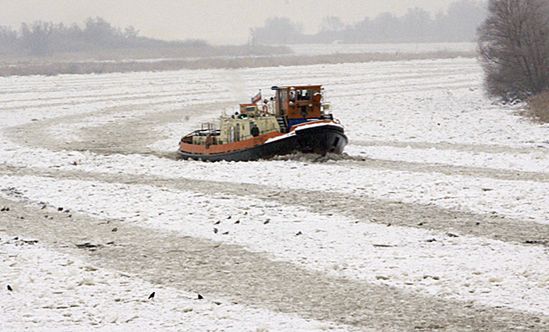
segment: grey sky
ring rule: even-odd
[[[355,22],[366,16],[375,16],[381,12],[388,11],[400,14],[413,7],[421,7],[433,12],[444,10],[452,0],[273,0],[128,0],[0,0],[0,25],[19,26],[21,22],[30,22],[40,20],[70,23],[79,22],[90,16],[100,16],[118,26],[134,25],[143,35],[167,39],[201,38],[214,43],[242,43],[246,41],[251,27],[260,26],[266,18],[274,16],[288,17],[303,24],[306,32],[315,32],[322,18],[329,15],[337,16],[348,22]]]

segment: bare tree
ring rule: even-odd
[[[482,64],[485,72],[485,85],[490,95],[502,97],[507,100],[518,99],[523,99],[541,92],[549,87],[549,0],[490,0],[488,6],[489,16],[479,30],[479,46]]]
[[[275,17],[267,19],[263,27],[255,28],[253,31],[255,37],[263,43],[283,43],[283,44],[299,42],[303,35],[302,32],[303,28],[300,24],[292,22],[289,18],[283,17]]]
[[[53,23],[38,21],[33,23],[31,27],[23,23],[21,26],[21,43],[25,49],[29,50],[29,54],[34,55],[40,56],[47,55],[50,51],[50,40],[51,36],[54,31],[55,27]]]
[[[320,27],[320,32],[340,31],[344,29],[345,25],[342,20],[338,17],[334,16],[327,16],[322,19]]]
[[[10,28],[11,27],[0,26],[0,53],[3,52],[8,52],[15,48],[15,45],[17,41],[17,32]]]

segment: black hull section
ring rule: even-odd
[[[331,125],[320,125],[296,130],[294,135],[289,135],[252,148],[220,154],[210,155],[202,155],[187,153],[179,151],[180,157],[184,159],[190,159],[206,161],[253,161],[261,159],[268,159],[278,155],[285,155],[297,152],[312,153],[323,155],[330,153],[341,154],[348,141],[343,129],[339,126]]]
[[[321,155],[325,155],[329,153],[341,154],[348,142],[347,138],[344,134],[343,128],[339,126],[329,125],[323,125],[309,128],[304,128],[300,130],[296,130],[297,145],[298,147],[297,151],[305,153],[313,153]]]

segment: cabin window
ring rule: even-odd
[[[298,100],[311,100],[314,93],[314,91],[312,90],[298,90]]]
[[[299,92],[298,90],[297,92],[294,90],[290,90],[289,93],[289,99],[291,102],[295,102],[296,100],[296,93],[298,96]]]
[[[287,114],[288,93],[288,91],[286,90],[282,90],[284,91],[279,91],[279,101],[280,109],[282,112],[282,114]]]

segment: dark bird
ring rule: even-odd
[[[217,225],[221,223],[221,221],[218,221],[213,224],[216,225]]]
[[[294,235],[299,236],[303,234],[301,231],[300,231],[298,232]]]
[[[214,228],[213,231],[216,235],[218,233],[218,229],[216,228]]]
[[[118,229],[119,228],[115,227],[110,231],[115,232],[119,231],[118,230]]]
[[[200,294],[198,294],[197,299],[200,300],[204,299],[204,297]]]
[[[240,220],[236,220],[234,224],[240,224]]]
[[[13,291],[12,287],[8,284],[7,286],[7,290],[9,291]]]
[[[63,207],[58,207],[57,211],[58,210],[60,212],[64,211],[63,210]]]
[[[268,224],[270,221],[270,219],[267,219],[266,222],[265,220],[263,224]]]
[[[228,235],[229,233],[229,231],[225,231],[227,232],[223,232],[222,235]]]
[[[227,216],[227,219],[231,219],[232,217],[233,216],[229,216],[228,218]]]
[[[155,292],[153,291],[149,296],[148,298],[149,300],[154,298],[155,296]]]

